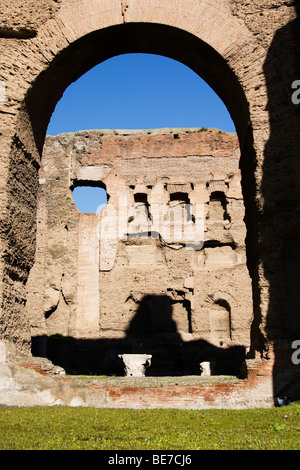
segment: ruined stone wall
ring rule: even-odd
[[[251,342],[250,336],[253,313],[251,280],[246,265],[244,206],[241,189],[239,164],[240,152],[236,135],[214,130],[166,130],[146,131],[85,131],[53,137],[47,136],[39,178],[37,249],[36,260],[30,275],[28,285],[27,314],[32,323],[32,337],[58,334],[80,339],[137,338],[177,337],[186,342],[200,340],[220,348],[242,346],[248,350]],[[79,213],[72,197],[72,187],[91,184],[105,187],[108,195],[108,204],[99,214]]]
[[[299,339],[300,328],[298,291],[299,265],[299,250],[290,248],[299,240],[299,106],[292,102],[292,83],[299,78],[299,2],[291,0],[240,1],[232,0],[166,0],[162,3],[155,0],[102,0],[20,1],[10,2],[2,0],[0,16],[0,82],[1,90],[0,173],[1,177],[0,198],[1,227],[0,232],[1,256],[0,260],[1,338],[10,340],[28,352],[31,336],[30,321],[25,314],[27,278],[33,265],[36,249],[36,197],[38,189],[38,172],[47,125],[56,104],[67,86],[96,64],[110,57],[126,52],[141,52],[162,54],[180,61],[190,67],[212,86],[227,106],[236,127],[241,150],[242,183],[246,213],[248,264],[252,279],[255,317],[253,328],[258,339],[255,349],[265,355],[272,341],[281,351],[281,341],[289,356],[292,339]]]

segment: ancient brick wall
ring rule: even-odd
[[[46,139],[40,172],[38,202],[37,256],[28,281],[27,312],[31,319],[32,337],[47,336],[58,334],[84,340],[113,339],[125,339],[126,345],[120,344],[119,353],[124,353],[129,337],[139,342],[148,342],[148,354],[157,347],[150,343],[164,340],[194,344],[198,341],[222,350],[235,346],[250,350],[253,313],[251,280],[246,264],[246,228],[244,222],[245,211],[241,189],[239,164],[240,152],[236,135],[216,130],[165,129],[144,131],[84,131],[73,134],[64,134]],[[106,188],[108,203],[99,214],[79,213],[72,197],[72,188],[88,184]]]
[[[241,151],[240,163],[245,210],[247,262],[252,281],[254,312],[255,349],[265,355],[270,342],[283,341],[289,351],[292,339],[298,339],[300,332],[298,309],[297,282],[299,275],[299,253],[286,248],[299,239],[299,105],[292,101],[292,84],[299,79],[299,2],[291,0],[241,2],[233,0],[202,1],[186,0],[146,1],[124,0],[78,0],[11,2],[3,1],[0,17],[1,85],[0,110],[1,114],[0,155],[1,190],[0,194],[1,230],[0,290],[1,300],[1,337],[12,341],[24,349],[30,349],[31,335],[31,318],[26,316],[26,284],[36,254],[36,197],[38,189],[38,173],[47,125],[54,107],[67,86],[91,67],[114,55],[130,52],[144,52],[162,54],[180,61],[190,67],[212,86],[227,106],[235,124]]]

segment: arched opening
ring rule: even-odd
[[[112,27],[91,33],[72,44],[55,57],[45,72],[40,74],[28,95],[24,104],[24,112],[29,114],[35,140],[41,153],[46,131],[52,112],[68,86],[97,64],[117,55],[129,53],[143,53],[156,54],[177,60],[193,70],[214,90],[224,103],[228,110],[236,127],[242,149],[251,135],[248,106],[241,87],[234,73],[219,54],[207,44],[186,32],[173,27],[163,25],[130,23],[125,25]],[[102,44],[101,48],[95,45]]]
[[[253,164],[252,153],[251,130],[249,126],[247,103],[238,81],[224,59],[217,54],[210,46],[183,31],[161,25],[149,24],[129,24],[122,27],[114,27],[92,33],[73,44],[55,58],[47,70],[39,76],[26,100],[24,111],[29,114],[32,125],[34,139],[38,149],[42,152],[44,138],[50,115],[62,93],[66,87],[88,69],[109,57],[128,52],[143,52],[166,55],[184,63],[207,81],[221,98],[229,110],[237,130],[241,151],[241,165],[248,170]],[[247,211],[246,217],[253,213],[254,202],[252,198],[254,189],[251,177],[247,177],[243,185],[244,194]],[[138,205],[143,204],[148,208],[151,182],[146,185],[149,192],[139,189],[133,196],[133,201]],[[190,296],[193,286],[185,287],[182,303],[189,303],[188,334],[192,331],[192,321],[190,317]],[[173,202],[172,198],[179,194],[181,203],[189,201],[189,194],[178,191],[169,199]],[[153,251],[150,243],[147,252],[150,266],[153,261]],[[128,245],[126,254],[139,251]],[[130,260],[135,264],[138,256],[134,254]],[[103,48],[95,47],[99,43],[107,45]],[[251,261],[249,267],[255,266],[255,261]],[[254,232],[248,232],[249,239]],[[256,224],[251,224],[252,231]],[[41,106],[36,106],[37,101]],[[173,140],[178,140],[177,135]]]
[[[210,212],[211,212],[210,217],[211,217],[219,221],[226,221],[230,222],[230,215],[228,214],[227,207],[228,204],[225,193],[222,191],[215,191],[211,193],[210,198],[210,204],[209,202]]]
[[[123,129],[157,129],[161,128],[186,129],[196,128],[203,131],[209,128],[219,129],[226,132],[235,132],[235,126],[224,103],[204,80],[191,69],[182,63],[168,57],[156,54],[142,53],[126,53],[107,59],[94,67],[68,86],[55,108],[48,125],[47,134],[54,135],[88,129],[114,129],[116,133]],[[174,140],[179,139],[179,134],[174,131]]]
[[[173,140],[180,140],[177,130],[184,129],[190,133],[192,128],[204,133],[209,129],[218,129],[220,133],[228,132],[235,133],[235,126],[224,103],[201,77],[188,67],[181,63],[167,57],[154,54],[128,53],[113,57],[97,65],[83,75],[66,89],[61,99],[57,104],[48,126],[47,134],[54,135],[92,129],[97,129],[104,134],[110,128],[116,135],[121,134],[122,130],[145,129],[150,133],[152,129],[174,129]],[[91,204],[99,189],[76,188],[73,192],[78,208],[82,197],[82,207],[87,207],[86,196],[90,192]],[[178,194],[179,200],[188,199],[188,194]],[[171,193],[170,201],[176,201],[176,195]],[[83,142],[81,148],[83,154],[86,150]]]

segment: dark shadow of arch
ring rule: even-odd
[[[109,338],[97,339],[77,339],[58,335],[32,338],[32,353],[37,356],[44,355],[55,364],[64,368],[66,372],[71,374],[124,376],[124,364],[118,355],[127,354],[148,354],[152,356],[151,367],[146,370],[146,376],[174,376],[201,375],[200,362],[210,362],[214,364],[214,370],[213,375],[231,375],[241,378],[246,354],[245,346],[238,346],[222,348],[204,340],[184,341],[177,330],[177,326],[172,316],[172,311],[175,301],[168,295],[152,295],[145,295],[137,305],[136,311],[128,327],[124,338],[116,339]]]
[[[299,365],[293,364],[292,357],[293,351],[292,342],[300,339],[300,304],[299,300],[300,276],[300,257],[299,252],[300,230],[300,166],[299,162],[300,148],[300,106],[292,103],[292,83],[300,77],[300,63],[299,59],[300,43],[300,4],[297,0],[295,6],[297,17],[276,32],[270,45],[264,67],[268,96],[268,108],[271,130],[269,139],[265,147],[262,186],[262,195],[264,199],[261,248],[264,273],[269,283],[269,303],[266,324],[268,339],[274,346],[273,386],[274,398],[288,396],[291,400],[300,400],[300,372]]]

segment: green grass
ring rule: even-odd
[[[300,450],[300,405],[293,404],[287,407],[266,409],[240,410],[202,410],[198,411],[184,410],[129,410],[59,407],[13,408],[0,408],[0,450],[204,450]]]

